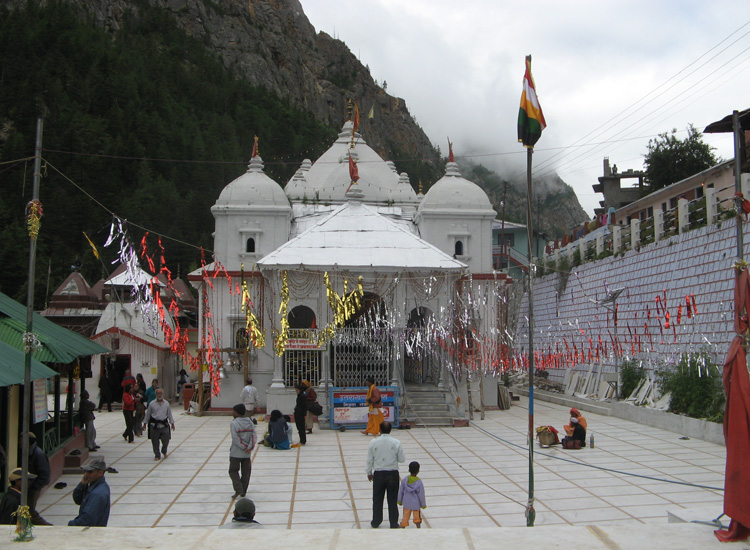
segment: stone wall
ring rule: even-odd
[[[720,365],[733,337],[733,313],[734,265],[736,258],[736,221],[730,221],[702,228],[613,257],[572,268],[570,273],[556,273],[534,280],[534,346],[537,358],[535,366],[549,369],[551,379],[562,381],[567,366],[583,372],[601,362],[604,372],[615,368],[614,346],[620,349],[623,359],[640,362],[649,369],[676,363],[682,354],[708,351]],[[521,301],[514,345],[517,359],[528,355],[528,292]],[[623,288],[615,303],[604,303],[614,290]],[[745,257],[750,253],[749,238],[745,237]]]

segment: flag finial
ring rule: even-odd
[[[259,149],[258,145],[259,139],[257,135],[255,135],[254,138],[253,148],[252,151],[251,158],[256,158],[259,154]]]
[[[455,162],[454,158],[453,147],[453,143],[451,142],[449,137],[446,139],[448,140],[449,152],[449,162]]]

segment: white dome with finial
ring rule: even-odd
[[[239,205],[266,206],[289,206],[289,202],[281,186],[263,172],[263,162],[261,156],[255,156],[250,161],[247,172],[231,182],[221,192],[214,206]]]
[[[371,148],[366,144],[359,132],[355,132],[352,137],[353,121],[347,121],[332,146],[305,171],[305,162],[301,168],[304,174],[304,180],[294,177],[287,185],[285,192],[292,202],[314,201],[320,203],[340,204],[347,201],[346,192],[351,183],[349,168],[349,154],[356,160],[359,178],[357,184],[365,194],[365,202],[372,204],[386,204],[395,200],[414,207],[417,201],[416,194],[412,188],[408,190],[399,184],[399,174]]]
[[[419,207],[419,212],[433,211],[485,211],[490,210],[494,212],[492,205],[486,193],[476,184],[462,177],[458,165],[454,162],[448,162],[446,166],[446,174],[432,186],[424,196]]]

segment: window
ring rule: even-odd
[[[245,252],[248,253],[253,253],[256,251],[255,248],[255,239],[251,237],[247,239],[246,244],[246,248]]]
[[[699,186],[701,187],[697,187],[695,191],[695,198],[698,199],[703,197],[704,195],[704,191],[703,186]]]
[[[653,217],[653,207],[648,207],[646,212],[646,216],[649,218]]]
[[[669,200],[669,205],[670,209],[673,209],[677,207],[678,199],[677,197],[674,197]]]
[[[454,255],[455,256],[463,256],[464,254],[464,249],[463,242],[459,240],[457,240],[455,244]]]

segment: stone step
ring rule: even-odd
[[[89,450],[85,447],[82,448],[72,449],[64,456],[63,469],[62,474],[70,474],[77,475],[81,473],[81,467],[89,458]],[[70,454],[74,451],[79,451],[81,454]]]
[[[424,418],[441,417],[450,416],[450,412],[446,409],[441,411],[427,410],[422,411],[420,410],[413,410],[409,411],[408,417]]]
[[[441,426],[448,427],[453,427],[453,418],[448,416],[449,417],[438,417],[427,419],[419,419],[415,421],[415,427],[437,427]]]

